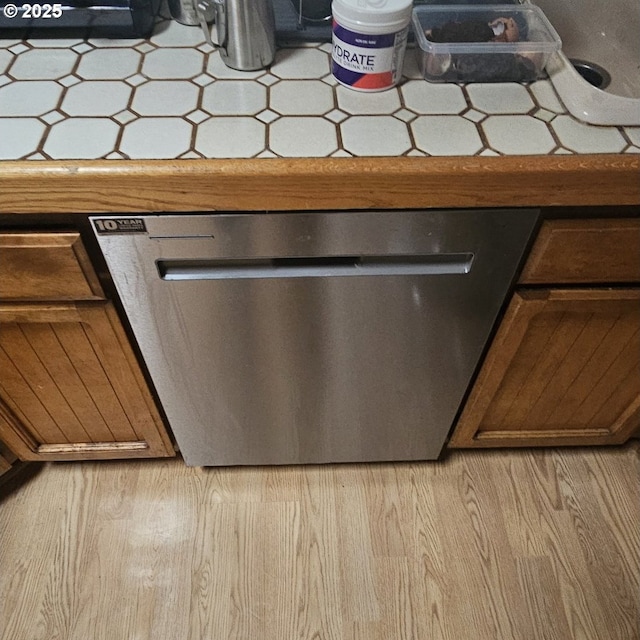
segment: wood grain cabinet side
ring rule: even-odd
[[[78,232],[0,232],[1,267],[0,272],[0,437],[21,460],[69,460],[171,456],[174,450],[122,324],[112,303],[106,299]]]

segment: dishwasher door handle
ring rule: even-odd
[[[462,275],[470,273],[474,257],[474,253],[440,253],[436,254],[418,255],[347,256],[301,257],[189,260],[171,259],[161,259],[156,262],[159,275],[164,280],[174,281],[189,280],[208,280],[335,277],[438,275]]]

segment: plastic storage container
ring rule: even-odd
[[[541,10],[535,5],[423,5],[413,9],[412,19],[416,42],[416,54],[419,66],[425,79],[431,82],[530,82],[544,76],[544,68],[550,56],[561,48],[560,38]],[[486,38],[488,34],[497,40],[483,41],[466,41],[477,37]],[[435,42],[429,37],[448,41]],[[508,37],[513,41],[505,41]]]

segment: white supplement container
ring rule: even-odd
[[[353,89],[361,91],[382,91],[395,86],[401,78],[403,62],[412,10],[412,0],[333,0],[332,5],[333,27],[332,73],[338,82]]]

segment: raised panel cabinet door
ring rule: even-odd
[[[515,293],[474,385],[449,443],[450,447],[476,447],[611,444],[624,443],[640,426],[640,289],[583,289],[579,290],[522,290]]]
[[[52,304],[0,304],[0,436],[22,460],[69,460],[171,456],[174,451],[147,385],[115,310],[110,302]]]

